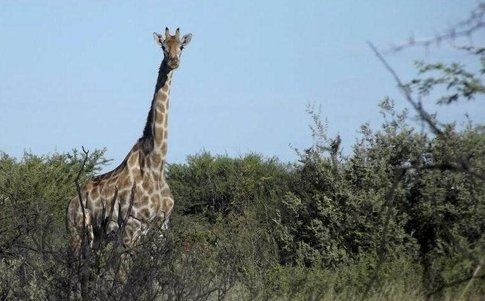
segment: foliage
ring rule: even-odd
[[[424,298],[426,293],[435,291],[444,298],[456,298],[484,251],[483,233],[485,229],[484,186],[479,179],[461,172],[428,168],[439,165],[460,154],[468,154],[475,169],[483,173],[485,142],[483,127],[470,125],[461,130],[449,126],[444,139],[417,132],[409,125],[406,111],[396,113],[389,98],[380,103],[385,121],[380,129],[372,130],[366,124],[361,127],[361,136],[350,155],[343,156],[338,149],[338,139],[329,139],[324,126],[315,115],[314,136],[317,141],[309,148],[299,152],[299,161],[289,165],[253,154],[238,158],[201,153],[190,157],[185,164],[171,164],[167,173],[177,204],[170,231],[162,233],[154,230],[144,237],[140,246],[129,252],[131,265],[126,282],[120,281],[123,258],[127,256],[121,247],[112,243],[92,254],[89,273],[90,298],[95,299],[111,298],[176,300],[249,299],[347,300],[360,299],[380,259],[379,250],[384,240],[386,259],[380,268],[377,281],[381,284],[373,288],[368,296],[377,300]],[[1,177],[2,227],[0,294],[9,299],[64,299],[77,295],[77,273],[66,256],[66,236],[63,218],[67,201],[75,192],[73,182],[82,161],[77,152],[39,157],[27,153],[20,162],[4,154],[0,162]],[[94,152],[88,161],[83,178],[90,176],[105,162],[101,152]],[[389,200],[395,172],[401,168],[407,171]],[[485,288],[476,281],[470,292],[480,295]],[[392,217],[385,230],[386,205]],[[455,287],[445,288],[458,280],[463,280]],[[416,277],[423,277],[423,282],[416,282]]]
[[[184,215],[195,215],[202,214],[213,221],[221,214],[225,216],[232,213],[241,214],[248,209],[255,209],[255,207],[264,212],[268,206],[274,206],[276,199],[284,193],[288,180],[288,175],[285,166],[273,158],[265,159],[256,154],[247,155],[241,158],[230,158],[226,156],[211,156],[208,152],[187,157],[187,164],[171,164],[166,173],[176,197],[180,200],[177,205],[176,210]]]
[[[409,118],[408,110],[395,111],[393,99],[385,98],[380,105],[384,121],[380,128],[373,129],[367,124],[362,125],[359,137],[349,154],[342,154],[340,137],[328,137],[325,124],[316,110],[309,108],[314,143],[306,149],[297,150],[298,161],[287,164],[255,154],[240,157],[214,156],[206,152],[188,157],[185,163],[169,165],[166,174],[176,201],[171,230],[165,232],[152,228],[133,249],[125,250],[115,240],[89,252],[87,259],[81,265],[68,256],[65,223],[65,211],[69,199],[76,194],[74,181],[84,159],[75,149],[72,153],[40,156],[26,153],[20,161],[5,154],[0,154],[0,299],[66,300],[79,298],[82,279],[88,289],[84,299],[95,300],[282,300],[431,300],[479,300],[485,293],[483,265],[485,250],[485,129],[483,125],[470,123],[461,129],[454,124],[441,124],[422,109],[421,104],[413,101],[411,92],[423,97],[438,94],[437,102],[441,104],[476,99],[483,95],[484,53],[482,49],[469,49],[481,60],[482,67],[478,74],[468,71],[460,64],[419,64],[419,77],[404,86],[398,81],[408,100],[431,131],[416,131]],[[87,159],[81,174],[81,182],[97,173],[106,162],[103,151],[95,151]]]
[[[424,63],[422,60],[416,63],[419,73],[419,77],[410,82],[409,86],[418,91],[421,96],[428,96],[433,90],[445,88],[446,94],[438,97],[437,104],[448,104],[462,100],[460,99],[472,100],[485,93],[485,84],[482,79],[485,73],[485,48],[479,47],[465,47],[464,50],[476,57],[479,61],[480,69],[478,73],[467,70],[462,64],[456,63],[447,64],[439,62],[437,63]]]
[[[65,226],[65,211],[68,198],[74,195],[75,189],[73,182],[81,163],[81,156],[75,149],[72,153],[64,154],[54,154],[50,156],[38,156],[26,153],[20,162],[5,154],[0,153],[0,202],[2,209],[0,213],[0,232],[2,236],[0,243],[0,252],[11,249],[14,244],[35,244],[37,248],[54,235],[63,235]],[[100,170],[101,166],[107,162],[103,157],[104,151],[96,151],[87,159],[83,177],[85,178]],[[45,231],[40,225],[49,225],[49,232]],[[31,239],[22,242],[27,235]]]

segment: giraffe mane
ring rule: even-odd
[[[100,181],[110,177],[119,172],[126,166],[127,161],[129,154],[116,168],[108,172],[104,173],[100,175],[95,176],[91,179],[94,181]]]
[[[155,101],[155,97],[158,90],[164,86],[167,79],[167,75],[169,68],[167,64],[167,60],[164,58],[159,68],[157,83],[155,88],[155,92],[151,103],[150,108],[145,126],[143,132],[143,134],[139,141],[141,143],[141,147],[146,154],[152,150],[153,150],[153,136],[152,127],[153,113],[154,115],[153,109],[153,105]]]

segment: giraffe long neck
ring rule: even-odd
[[[161,64],[159,71],[153,99],[143,134],[144,145],[145,151],[155,157],[155,160],[161,163],[165,162],[167,151],[168,125],[168,119],[169,97],[172,74],[172,70],[168,67],[165,58]]]

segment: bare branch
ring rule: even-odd
[[[136,190],[136,182],[134,182],[131,189],[130,199],[129,206],[127,212],[125,216],[122,220],[119,226],[117,235],[118,239],[118,242],[121,242],[122,235],[128,221],[129,216],[130,218],[132,208],[134,201],[135,194]],[[121,217],[121,210],[119,210],[119,217]]]
[[[82,150],[84,154],[84,158],[75,180],[76,190],[77,188],[78,197],[83,217],[83,222],[81,242],[81,249],[78,255],[79,256],[78,261],[78,273],[81,279],[81,292],[83,300],[87,300],[87,280],[86,278],[87,268],[88,248],[88,244],[89,236],[87,232],[85,207],[84,207],[79,179],[84,169],[86,163],[88,159],[89,152],[82,147]],[[86,198],[86,205],[87,203],[87,196]]]
[[[485,27],[485,3],[479,3],[477,7],[473,9],[468,18],[450,27],[449,29],[437,34],[433,37],[420,39],[415,39],[413,36],[409,37],[407,41],[398,45],[392,46],[383,53],[395,53],[411,47],[423,47],[427,50],[432,45],[440,46],[442,42],[448,41],[452,42],[461,37],[471,38],[474,34]]]
[[[115,187],[114,195],[110,203],[110,210],[108,214],[104,219],[100,228],[100,237],[101,235],[103,241],[107,239],[108,233],[107,234],[108,227],[112,220],[114,209],[114,207],[116,203],[118,195],[118,186]],[[103,204],[103,210],[102,215],[104,218],[106,211],[105,213],[106,208],[104,206],[104,201]],[[109,241],[109,236],[108,239]]]
[[[398,87],[404,96],[407,101],[416,111],[422,119],[426,122],[433,132],[435,134],[439,136],[444,136],[443,131],[439,127],[433,117],[423,109],[421,104],[413,99],[411,92],[408,86],[404,85],[400,78],[395,71],[385,59],[381,53],[378,50],[371,42],[367,42],[369,46],[377,57],[382,63],[392,76],[398,85]]]

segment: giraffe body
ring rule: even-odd
[[[85,213],[84,218],[79,197],[74,197],[68,205],[67,220],[68,229],[70,233],[70,242],[71,250],[78,254],[81,246],[83,229],[87,229],[91,247],[102,238],[113,233],[117,233],[124,221],[126,222],[121,234],[121,240],[125,247],[131,247],[141,235],[150,227],[158,225],[164,229],[168,228],[168,221],[174,205],[174,200],[164,176],[164,168],[167,152],[169,96],[173,70],[178,67],[182,49],[190,42],[191,34],[180,38],[178,28],[175,35],[171,36],[166,28],[165,39],[159,34],[154,33],[155,40],[163,48],[164,58],[160,67],[154,95],[142,137],[137,141],[123,161],[117,168],[105,174],[95,177],[85,184],[81,190],[81,195]]]

